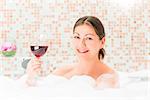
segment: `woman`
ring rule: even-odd
[[[73,42],[75,51],[78,57],[78,63],[73,65],[69,65],[64,67],[59,68],[55,70],[54,70],[53,74],[63,76],[69,79],[70,78],[75,75],[86,75],[91,77],[94,79],[95,79],[96,86],[101,87],[109,87],[113,88],[117,86],[118,84],[118,79],[117,75],[114,70],[109,67],[102,62],[103,59],[105,55],[105,50],[103,49],[105,42],[105,33],[104,28],[100,20],[97,18],[93,16],[85,16],[83,17],[78,19],[74,26],[73,31]],[[29,63],[27,69],[28,78],[27,81],[28,84],[31,85],[33,80],[33,76],[35,76],[41,69],[41,62],[37,59],[32,59]]]

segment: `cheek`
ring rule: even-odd
[[[99,52],[99,51],[101,47],[101,45],[99,43],[95,42],[91,43],[93,42],[89,43],[88,48],[92,50],[91,51],[95,52],[95,53]]]
[[[76,48],[78,44],[79,41],[77,40],[72,40],[73,47]]]
[[[92,48],[96,48],[92,50],[95,52],[98,53],[100,49],[100,46],[98,45],[96,45]]]

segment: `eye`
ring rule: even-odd
[[[74,36],[75,39],[80,39],[80,37],[78,36]]]
[[[94,40],[90,37],[87,37],[86,40]]]

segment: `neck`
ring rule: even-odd
[[[81,59],[83,60],[80,59],[79,62],[79,67],[80,71],[87,73],[88,73],[97,69],[102,63],[98,58],[94,58],[96,59],[86,60]]]

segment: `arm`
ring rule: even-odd
[[[42,62],[38,59],[34,58],[36,59],[31,59],[28,64],[27,67],[26,71],[27,73],[27,80],[26,81],[27,85],[31,86],[35,86],[36,84],[36,77],[38,76],[42,76],[42,71],[41,66]],[[62,67],[58,68],[51,73],[50,71],[50,73],[55,75],[59,75],[62,76],[68,72],[73,68],[71,67],[69,67],[65,66],[67,67]]]

